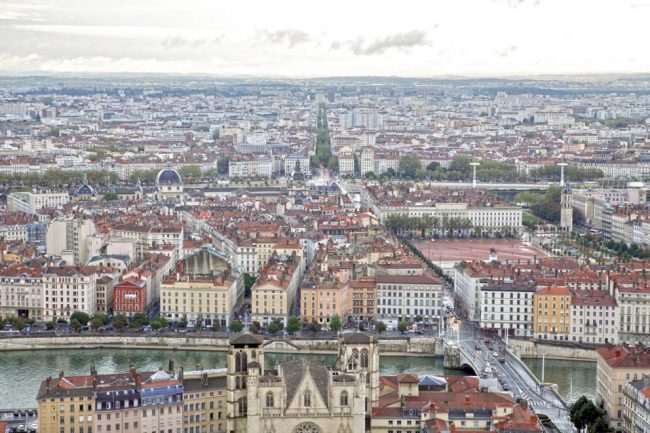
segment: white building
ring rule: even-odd
[[[91,316],[96,312],[96,277],[94,268],[82,266],[78,267],[66,266],[64,267],[51,267],[43,275],[42,295],[44,302],[44,308],[43,321],[50,321],[61,318],[69,319],[70,315],[76,311],[84,312]]]
[[[571,341],[595,344],[618,344],[618,330],[619,326],[618,317],[618,311],[616,299],[607,291],[603,290],[574,290],[571,300],[571,318],[570,335],[569,337]]]
[[[404,319],[412,321],[418,316],[428,322],[439,323],[442,311],[442,281],[435,277],[427,275],[392,275],[376,275],[377,320],[384,321],[390,327],[396,327],[399,321]]]
[[[13,317],[22,317],[26,319],[31,319],[39,321],[43,321],[43,299],[42,295],[43,285],[43,273],[42,269],[25,267],[17,265],[12,267],[3,269],[0,273],[0,317],[4,318]]]
[[[242,178],[256,176],[267,177],[271,177],[273,173],[273,164],[270,158],[263,157],[248,160],[230,161],[229,164],[229,178],[238,177]]]
[[[289,176],[298,171],[302,172],[306,177],[311,175],[310,159],[308,156],[300,155],[287,155],[284,160],[284,170],[285,176]]]
[[[522,337],[530,337],[534,336],[533,327],[533,295],[536,289],[535,285],[508,281],[492,281],[480,288],[481,310],[480,323],[481,329],[502,331],[506,330],[511,335]]]
[[[44,208],[60,208],[70,201],[69,192],[49,192],[45,193],[23,192],[15,192],[9,194],[7,197],[7,210],[10,212],[22,212],[30,214],[35,214],[40,210]]]

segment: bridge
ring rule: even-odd
[[[537,378],[519,358],[507,349],[506,345],[498,341],[493,342],[489,347],[470,330],[461,330],[461,334],[447,335],[443,338],[444,346],[444,367],[452,369],[470,369],[483,378],[496,377],[498,386],[502,391],[511,393],[514,398],[523,398],[535,413],[547,415],[561,432],[571,432],[575,430],[569,419],[569,406],[558,392],[556,384],[541,383]]]

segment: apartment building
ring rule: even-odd
[[[623,413],[623,431],[626,433],[641,433],[650,432],[650,376],[644,374],[640,379],[631,381],[626,384],[623,391],[625,407]]]
[[[183,433],[219,433],[226,432],[227,426],[227,404],[226,369],[214,369],[182,372],[183,391]]]
[[[559,287],[554,286],[542,288],[533,294],[533,325],[534,335],[535,339],[548,340],[568,341],[570,332],[571,299],[572,295],[570,290],[566,287]]]
[[[528,282],[496,281],[491,281],[480,288],[480,296],[482,308],[480,323],[481,329],[500,332],[505,332],[518,337],[533,337],[534,297],[536,287]]]
[[[182,225],[178,224],[161,224],[157,225],[137,224],[120,224],[110,228],[109,233],[109,239],[114,240],[130,240],[135,242],[136,246],[136,259],[143,259],[147,257],[152,250],[159,250],[165,252],[171,256],[172,263],[175,263],[178,258],[183,257],[183,251],[184,229]],[[171,252],[163,247],[167,245],[173,245]]]
[[[617,432],[622,432],[624,428],[624,414],[626,407],[624,390],[629,382],[642,379],[644,375],[650,374],[650,354],[643,345],[633,346],[624,344],[616,346],[604,346],[597,349],[597,375],[596,404],[600,405],[606,412],[610,421],[610,427]]]
[[[244,291],[243,275],[234,275],[229,269],[218,275],[199,275],[179,274],[163,279],[160,290],[160,315],[172,322],[176,322],[182,319],[186,320],[191,327],[198,322],[205,326],[212,326],[215,322],[224,327],[228,326],[232,320],[235,309],[243,299]]]
[[[354,154],[350,151],[343,151],[338,154],[338,165],[339,175],[344,176],[354,176],[356,172],[355,169],[355,161]]]
[[[570,340],[572,341],[596,344],[618,344],[618,309],[616,300],[608,291],[600,290],[577,290],[573,292],[571,300],[571,319]]]
[[[57,378],[49,377],[42,381],[37,394],[39,432],[44,433],[91,433],[98,432],[95,428],[95,410],[94,387],[99,385],[100,376],[94,380],[92,375],[66,377],[61,370]],[[100,379],[112,382],[120,379],[115,375],[106,375]]]
[[[416,317],[420,317],[424,320],[439,324],[442,311],[442,280],[432,275],[376,275],[377,320],[383,321],[391,328],[395,328],[400,320],[414,321]]]
[[[0,317],[5,319],[9,317],[21,317],[38,321],[43,321],[43,270],[39,268],[35,268],[17,265],[0,270]]]
[[[355,321],[373,321],[376,315],[376,279],[372,277],[367,277],[349,281],[348,298],[349,313]]]
[[[96,313],[107,315],[112,314],[113,309],[114,287],[118,283],[118,279],[116,276],[104,275],[96,280]]]
[[[151,279],[141,275],[139,276],[127,276],[114,285],[113,303],[112,307],[114,314],[119,314],[128,317],[132,317],[137,313],[144,313],[149,305],[150,299],[148,298],[147,287]]]
[[[50,321],[61,318],[68,319],[73,312],[78,311],[84,312],[91,316],[96,313],[96,276],[94,267],[81,266],[77,267],[69,266],[51,267],[43,273],[43,321]]]
[[[617,287],[615,295],[618,306],[619,336],[620,340],[632,344],[638,342],[642,342],[646,343],[650,342],[650,288],[638,285],[621,286]]]
[[[268,324],[274,319],[280,319],[286,324],[287,318],[292,312],[297,300],[298,290],[302,279],[301,264],[302,260],[296,253],[289,257],[280,257],[275,254],[261,271],[251,290],[251,298],[252,320],[257,321],[264,325]]]
[[[315,322],[325,326],[329,325],[332,316],[346,317],[349,312],[348,298],[349,288],[348,284],[342,284],[336,281],[306,281],[301,284],[300,289],[300,294],[301,300],[300,305],[302,322],[307,323]]]
[[[87,261],[94,253],[89,247],[88,238],[96,234],[97,230],[93,221],[89,219],[68,216],[52,221],[49,225],[47,233],[46,242],[47,254],[72,258],[70,264],[79,265],[84,265]]]

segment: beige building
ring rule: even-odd
[[[236,276],[231,271],[227,270],[217,276],[179,275],[163,280],[160,289],[160,314],[170,321],[175,322],[185,318],[190,326],[194,326],[197,321],[201,321],[203,325],[210,326],[216,321],[222,326],[228,326],[231,322],[233,313],[236,307],[242,301],[244,288],[242,275]]]
[[[294,254],[289,257],[279,257],[275,254],[261,272],[251,290],[252,321],[257,321],[264,325],[268,324],[276,318],[282,320],[286,324],[287,318],[296,302],[302,275],[301,269],[303,261],[300,256]]]
[[[226,432],[227,412],[226,369],[213,369],[184,372],[182,378],[184,391],[183,398],[183,433],[217,433]]]
[[[301,320],[307,323],[316,322],[322,325],[328,325],[333,315],[337,315],[342,318],[346,317],[349,311],[348,296],[348,292],[349,288],[348,284],[341,284],[335,281],[315,282],[309,281],[302,284],[300,290],[301,304],[300,302],[301,316]]]
[[[96,234],[96,228],[94,222],[89,219],[82,219],[71,217],[66,217],[52,221],[48,227],[46,242],[47,254],[72,258],[73,262],[67,264],[74,265],[84,265],[91,256],[94,255],[94,251],[90,251],[88,242],[88,238]]]
[[[13,317],[22,317],[28,319],[33,319],[39,321],[43,320],[43,300],[42,296],[43,284],[43,271],[39,268],[31,268],[18,265],[3,269],[0,273],[0,317],[4,318]]]
[[[650,355],[642,345],[636,346],[629,346],[624,344],[617,346],[605,346],[597,349],[597,378],[596,403],[603,407],[609,417],[611,428],[618,432],[622,432],[624,427],[625,397],[624,391],[628,383],[642,378],[644,374],[650,374]]]

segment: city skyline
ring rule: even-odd
[[[650,2],[639,0],[565,3],[551,0],[507,0],[473,1],[431,3],[406,2],[397,10],[383,1],[372,4],[333,2],[318,8],[295,2],[272,3],[252,1],[226,5],[200,1],[179,4],[171,1],[157,2],[154,9],[148,1],[117,1],[108,6],[100,2],[52,1],[3,2],[0,14],[0,32],[5,43],[0,56],[0,73],[148,73],[270,77],[387,76],[431,77],[454,75],[470,76],[614,73],[641,73],[650,71],[650,60],[638,54],[650,32],[643,24],[644,10],[650,9]]]

